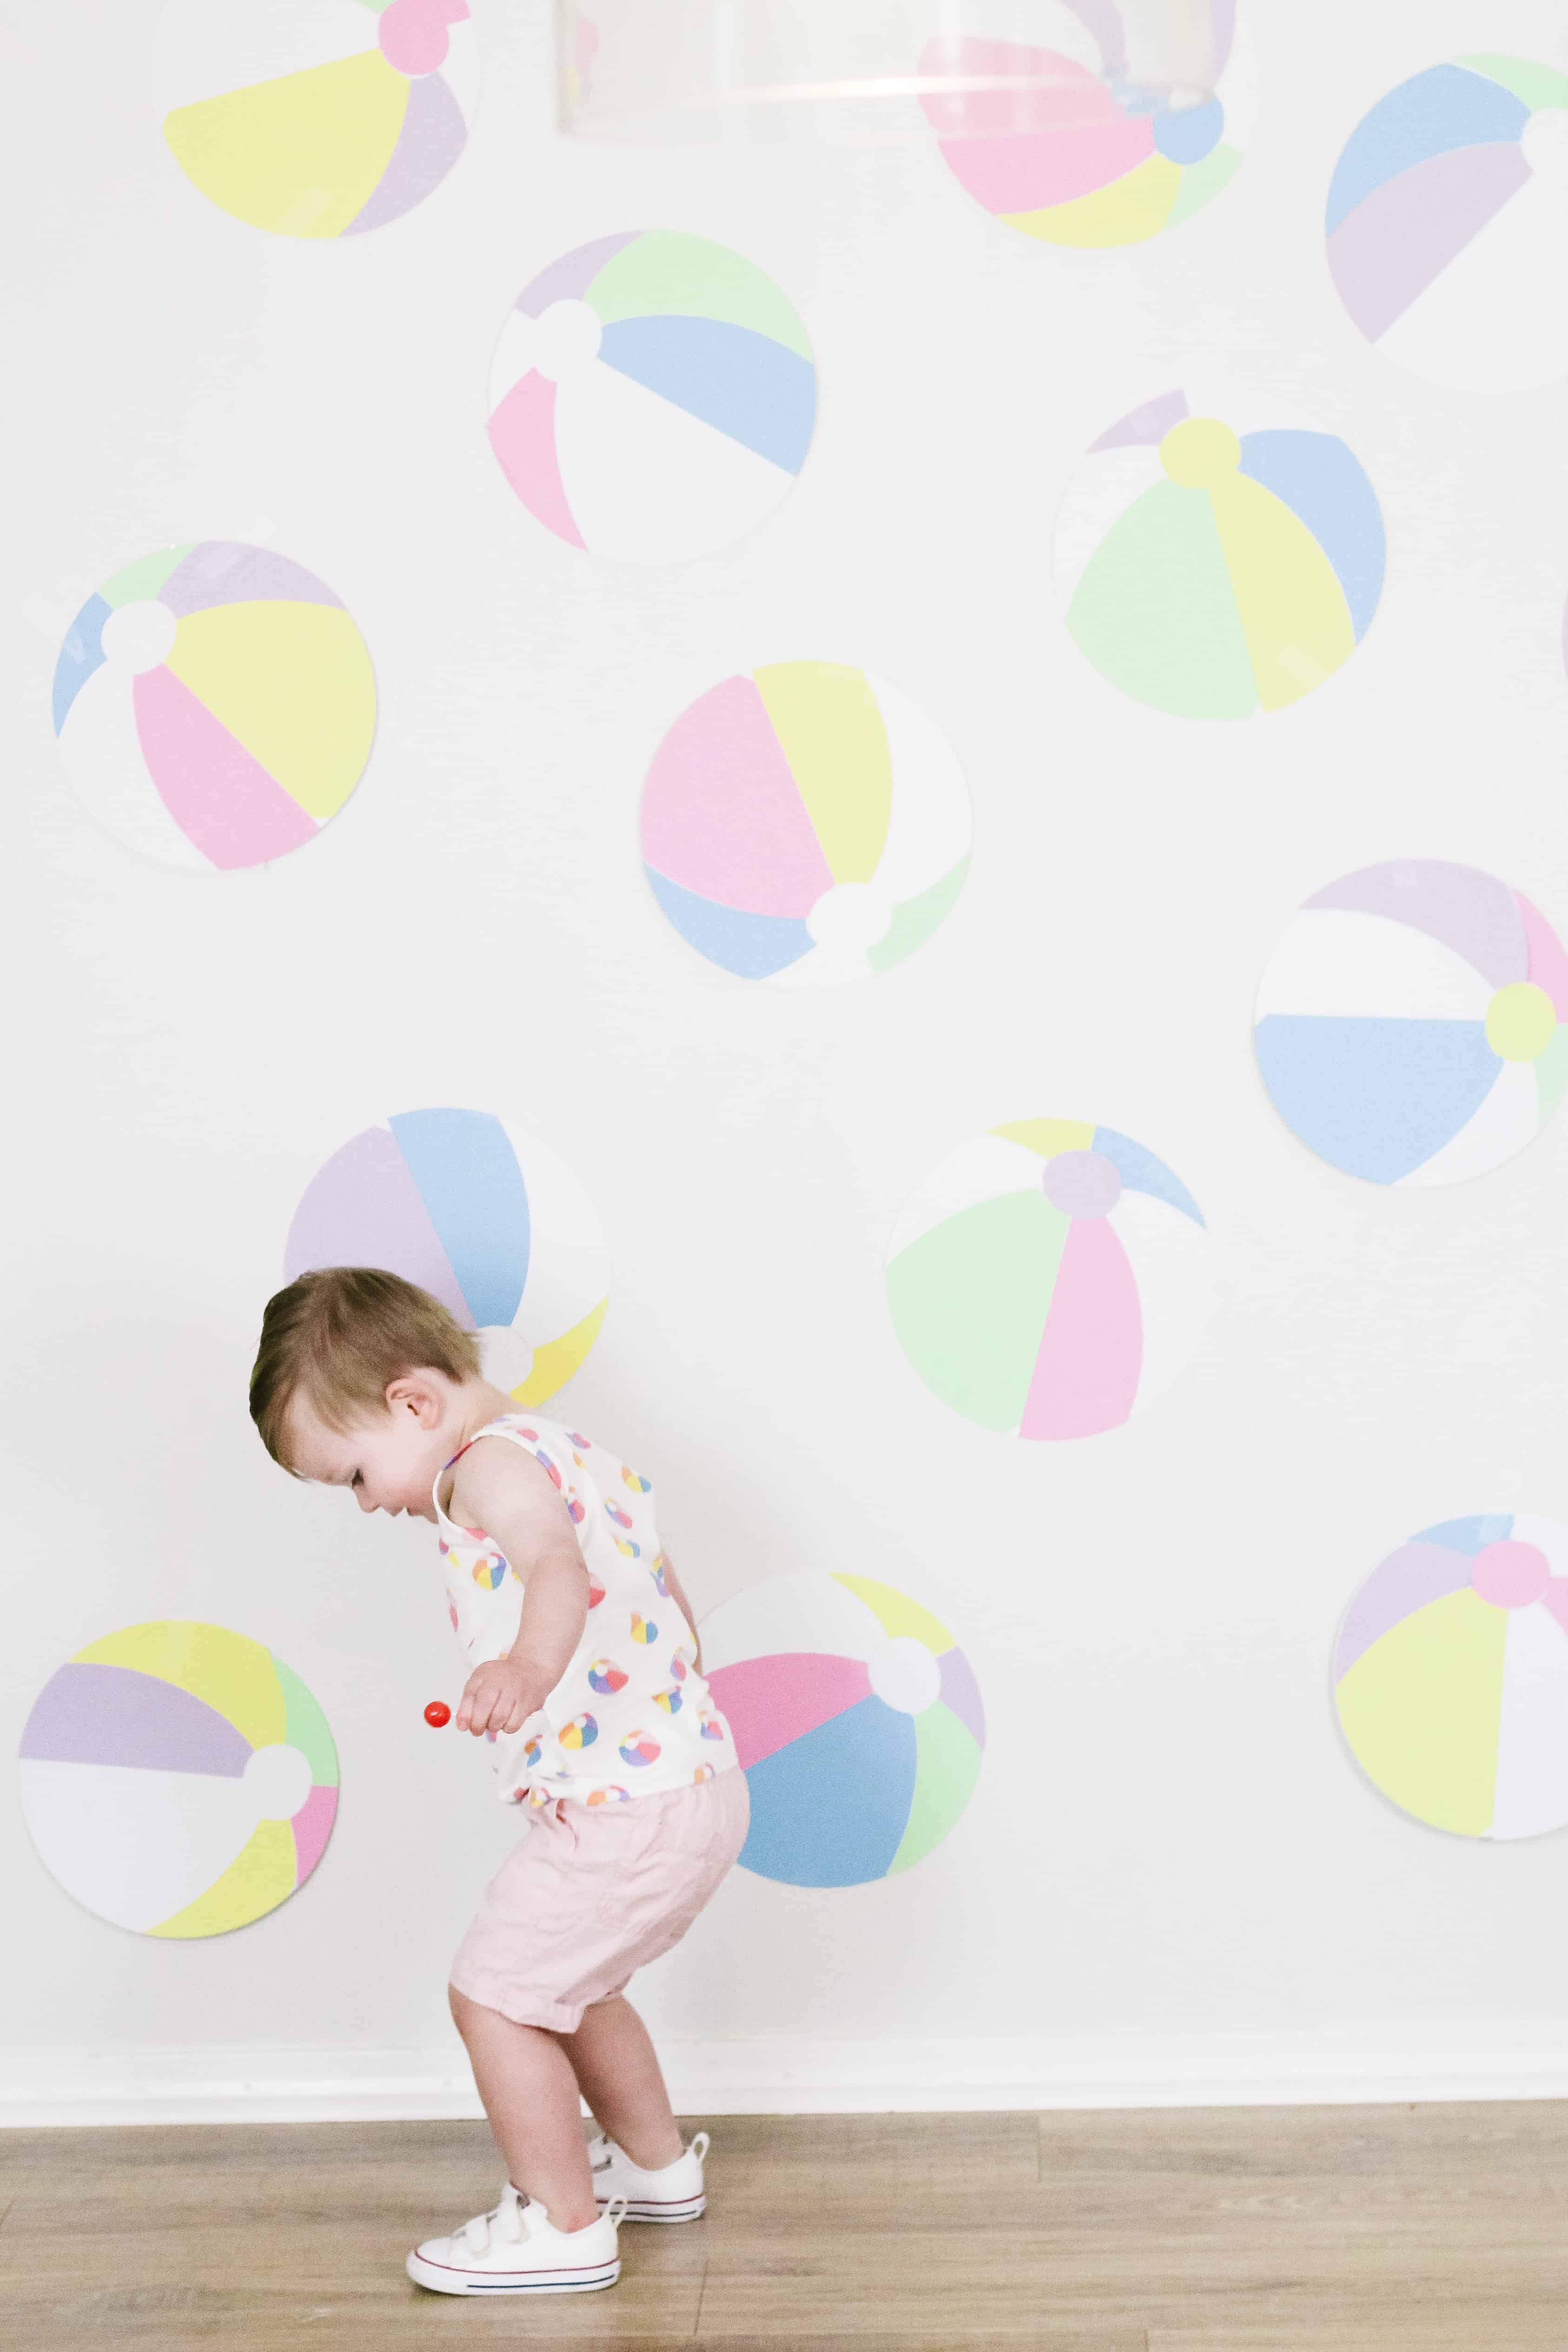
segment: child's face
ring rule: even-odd
[[[348,1487],[364,1511],[419,1517],[435,1523],[432,1484],[454,1448],[445,1401],[439,1392],[413,1379],[395,1383],[381,1414],[358,1418],[343,1432],[327,1428],[303,1397],[297,1396],[288,1413],[292,1464],[300,1475],[314,1482]]]

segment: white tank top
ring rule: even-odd
[[[620,1802],[707,1779],[738,1763],[730,1730],[696,1669],[694,1638],[666,1584],[650,1483],[580,1434],[521,1411],[493,1419],[469,1444],[498,1437],[520,1445],[542,1463],[563,1495],[574,1522],[589,1580],[589,1606],[582,1639],[565,1671],[539,1710],[516,1733],[489,1736],[500,1801],[542,1805],[563,1796],[592,1804]],[[470,1667],[506,1653],[518,1632],[525,1581],[482,1529],[458,1527],[441,1507],[440,1486],[459,1454],[444,1466],[433,1489],[451,1620]]]

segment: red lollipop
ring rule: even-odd
[[[443,1727],[451,1720],[451,1708],[444,1702],[437,1700],[430,1703],[424,1708],[424,1717],[427,1724],[436,1728]]]

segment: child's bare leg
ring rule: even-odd
[[[562,2037],[542,2029],[516,2022],[449,1988],[451,2011],[469,2056],[479,2094],[513,2186],[543,2205],[553,2226],[567,2232],[585,2227],[598,2218],[594,2188],[582,2131],[577,2082]]]
[[[585,2009],[578,2031],[561,2039],[582,2092],[601,2128],[623,2148],[635,2165],[657,2170],[677,2160],[684,2151],[658,2063],[646,2027],[631,2005],[618,1994]]]

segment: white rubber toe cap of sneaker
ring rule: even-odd
[[[522,2202],[510,2187],[493,2212],[477,2217],[451,2236],[422,2242],[407,2258],[405,2268],[413,2282],[432,2291],[458,2294],[591,2291],[614,2284],[620,2272],[616,2239],[620,2215],[613,2210],[579,2231],[566,2233],[553,2229],[542,2205]]]

